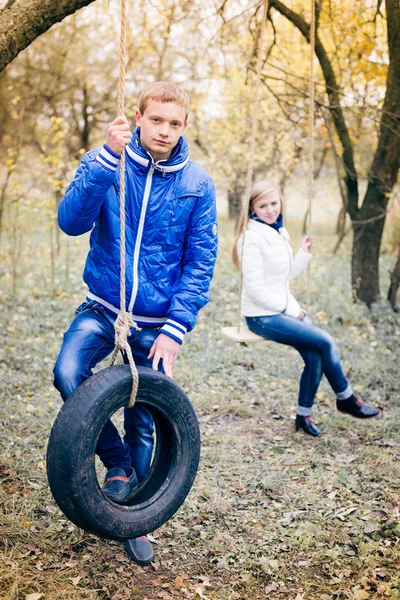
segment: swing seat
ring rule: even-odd
[[[265,341],[265,338],[256,334],[249,329],[247,325],[241,324],[239,329],[237,326],[231,327],[226,327],[222,328],[222,333],[228,338],[236,342],[241,343],[251,342],[258,341]]]

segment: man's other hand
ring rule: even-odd
[[[120,155],[122,152],[125,146],[129,144],[132,135],[129,124],[125,116],[119,116],[112,121],[108,127],[107,132],[106,143],[109,148],[115,153]]]
[[[180,344],[167,335],[160,333],[154,342],[148,356],[149,359],[153,358],[152,367],[154,370],[158,370],[159,361],[162,359],[164,369],[166,376],[172,379],[173,377],[173,369],[175,365],[176,359],[180,349]]]

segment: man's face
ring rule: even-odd
[[[172,102],[164,103],[154,100],[150,100],[142,115],[138,110],[136,113],[136,124],[140,129],[140,139],[143,146],[153,157],[155,161],[168,159],[173,149],[178,142],[186,127],[185,118],[185,111],[184,107]]]

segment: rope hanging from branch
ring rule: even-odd
[[[249,158],[245,191],[241,208],[241,213],[243,225],[243,233],[240,264],[239,275],[239,296],[237,320],[237,332],[240,333],[241,323],[241,306],[243,283],[243,270],[242,270],[244,246],[244,238],[248,223],[248,205],[253,177],[255,148],[258,118],[259,94],[262,64],[262,60],[267,14],[268,1],[264,0],[263,5],[263,13],[259,39],[254,102],[253,106],[249,150]],[[315,92],[314,65],[315,43],[315,0],[311,0],[310,45],[309,101],[309,116],[308,120],[309,130],[308,208],[308,235],[312,236],[312,215],[313,193],[314,163],[314,123],[315,117],[314,98]],[[307,274],[307,285],[306,300],[307,312],[309,311],[310,301],[310,292],[311,266],[309,262]]]
[[[120,310],[114,325],[115,331],[115,347],[111,359],[111,365],[113,365],[120,350],[125,352],[132,372],[132,388],[128,406],[130,408],[134,405],[139,382],[137,369],[133,357],[131,348],[128,342],[128,338],[131,328],[138,328],[130,312],[126,311],[126,262],[125,258],[126,254],[126,240],[125,229],[126,225],[125,216],[125,151],[123,150],[121,154],[120,165],[120,193],[119,197],[120,205]],[[125,55],[127,22],[126,13],[126,0],[121,0],[121,18],[120,35],[119,70],[118,112],[120,116],[124,116],[125,70]]]
[[[312,236],[312,210],[314,182],[314,125],[315,115],[314,100],[315,90],[314,67],[315,41],[315,0],[311,0],[310,42],[310,61],[309,84],[309,169],[308,202],[308,235]],[[310,301],[311,266],[309,262],[307,273],[307,284],[306,307],[307,312],[309,311]]]
[[[249,150],[249,157],[245,190],[241,207],[241,213],[243,217],[243,236],[240,263],[239,278],[239,297],[237,321],[237,329],[240,334],[241,320],[241,303],[243,283],[243,273],[242,266],[243,262],[244,238],[248,223],[248,203],[251,191],[254,166],[255,143],[256,141],[258,118],[259,96],[260,84],[265,33],[267,17],[268,0],[264,0],[263,5],[263,11],[259,37],[255,89],[254,100],[251,123],[251,128]]]

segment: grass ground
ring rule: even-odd
[[[45,449],[51,425],[61,404],[51,384],[51,370],[65,330],[84,294],[80,278],[84,247],[71,245],[71,268],[58,270],[57,299],[49,299],[42,263],[44,248],[39,240],[32,250],[29,268],[20,267],[23,274],[18,301],[2,293],[0,375],[1,396],[0,415],[1,540],[0,553],[0,598],[6,600],[145,599],[276,600],[392,600],[400,598],[399,510],[400,422],[398,341],[400,332],[400,318],[383,302],[369,310],[351,302],[348,247],[334,257],[329,253],[334,241],[325,231],[316,232],[317,242],[312,277],[312,317],[315,323],[331,331],[338,343],[346,372],[355,390],[367,401],[383,408],[382,417],[364,424],[336,412],[333,394],[324,380],[318,394],[314,417],[326,433],[316,441],[292,431],[301,361],[294,350],[264,342],[242,347],[221,337],[220,326],[236,322],[237,277],[228,260],[231,225],[222,223],[220,254],[209,305],[203,311],[198,325],[183,346],[175,378],[190,396],[198,415],[202,436],[202,459],[196,482],[184,506],[170,522],[152,534],[157,558],[153,566],[143,569],[132,564],[124,554],[121,543],[102,540],[79,530],[64,518],[52,499],[46,482]],[[305,277],[294,283],[295,294],[304,299]],[[390,259],[382,258],[382,275],[386,286]]]

